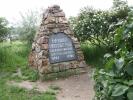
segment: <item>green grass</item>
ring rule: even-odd
[[[0,67],[17,67],[21,65],[22,66],[26,65],[27,63],[27,59],[30,49],[27,45],[27,44],[22,42],[16,41],[18,42],[13,42],[12,44],[8,43],[0,43]]]
[[[12,86],[7,85],[6,82],[7,80],[0,79],[0,100],[56,100],[56,96],[55,92],[53,95],[53,92],[48,91],[47,93],[47,91],[43,93],[39,92],[35,90],[29,90],[22,88],[20,88]]]
[[[23,42],[15,41],[17,42],[13,42],[12,44],[4,42],[5,43],[0,43],[0,100],[56,100],[56,95],[51,93],[49,92],[51,91],[45,93],[41,93],[37,91],[33,90],[27,90],[22,88],[14,87],[7,85],[6,83],[11,80],[20,81],[27,80],[34,81],[38,80],[39,76],[37,71],[30,68],[29,69],[28,62],[28,57],[30,49],[30,46]],[[20,71],[22,75],[20,75],[18,74],[18,70]]]
[[[99,68],[103,67],[103,55],[107,52],[106,47],[103,46],[99,47],[96,46],[91,44],[92,43],[84,42],[86,43],[81,43],[81,48],[84,54],[85,60],[87,64],[92,66],[93,67]]]
[[[1,71],[0,69],[0,74],[4,75],[7,74],[9,74],[7,75],[11,78],[10,79],[28,80],[35,81],[39,78],[38,72],[37,71],[30,68],[29,69],[28,62],[28,56],[31,48],[29,47],[32,47],[28,45],[24,42],[16,41],[17,42],[12,42],[11,44],[6,42],[2,43],[0,43],[0,67]],[[23,77],[18,76],[20,75],[15,75],[14,78],[13,76],[12,78],[13,74],[17,73],[18,68],[21,72]]]

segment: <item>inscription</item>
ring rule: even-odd
[[[75,60],[76,58],[75,48],[74,47],[72,41],[68,36],[63,33],[58,33],[51,35],[49,39],[49,55],[50,63],[54,63],[66,61]]]

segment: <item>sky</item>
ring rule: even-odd
[[[90,6],[93,7],[97,9],[101,9],[105,10],[110,8],[112,5],[112,0],[0,0],[0,17],[5,17],[10,23],[14,23],[18,21],[20,18],[20,12],[23,13],[27,11],[28,10],[37,10],[39,11],[41,9],[46,9],[46,8],[55,4],[60,5],[61,9],[62,8],[65,13],[67,18],[71,16],[75,16],[79,13],[80,9],[86,6]],[[129,4],[129,5],[133,5],[133,0],[127,0]]]

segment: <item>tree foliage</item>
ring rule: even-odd
[[[0,18],[0,41],[4,40],[5,38],[8,34],[9,33],[8,22],[5,18]]]
[[[114,0],[114,5],[110,11],[106,11],[98,10],[88,7],[86,7],[80,11],[78,17],[76,17],[70,18],[70,23],[73,28],[75,35],[79,40],[80,41],[84,41],[88,40],[93,44],[98,46],[102,45],[109,46],[114,46],[113,39],[114,41],[114,31],[117,27],[121,26],[123,21],[127,19],[128,13],[130,10],[126,2],[122,2],[119,0]]]
[[[30,44],[33,42],[34,36],[37,30],[39,20],[39,16],[38,11],[28,11],[24,13],[19,14],[21,15],[21,20],[19,24],[18,23],[17,27],[14,27],[13,30],[14,34],[19,34],[19,36],[20,40],[25,41],[26,41]]]
[[[115,30],[115,34],[114,41],[116,45],[116,49],[113,54],[107,54],[103,57],[105,57],[105,65],[104,69],[96,70],[95,73],[94,78],[96,83],[95,86],[96,95],[95,96],[95,100],[132,100],[133,98],[133,43],[133,12],[132,10],[129,14],[128,19],[123,22],[122,26],[121,26]]]

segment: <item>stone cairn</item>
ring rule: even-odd
[[[51,7],[47,8],[43,15],[42,21],[40,25],[40,27],[34,39],[34,41],[32,45],[32,49],[30,54],[29,57],[29,65],[33,68],[37,69],[41,75],[52,73],[59,72],[71,69],[81,69],[86,67],[83,54],[80,48],[80,45],[77,39],[77,38],[74,37],[74,34],[70,28],[67,20],[64,13],[61,8],[57,5],[55,5]],[[49,60],[49,45],[48,47],[49,36],[52,34],[59,33],[57,32],[62,32],[66,34],[67,36],[71,38],[72,41],[75,48],[77,59],[72,61],[62,62],[51,64]]]

